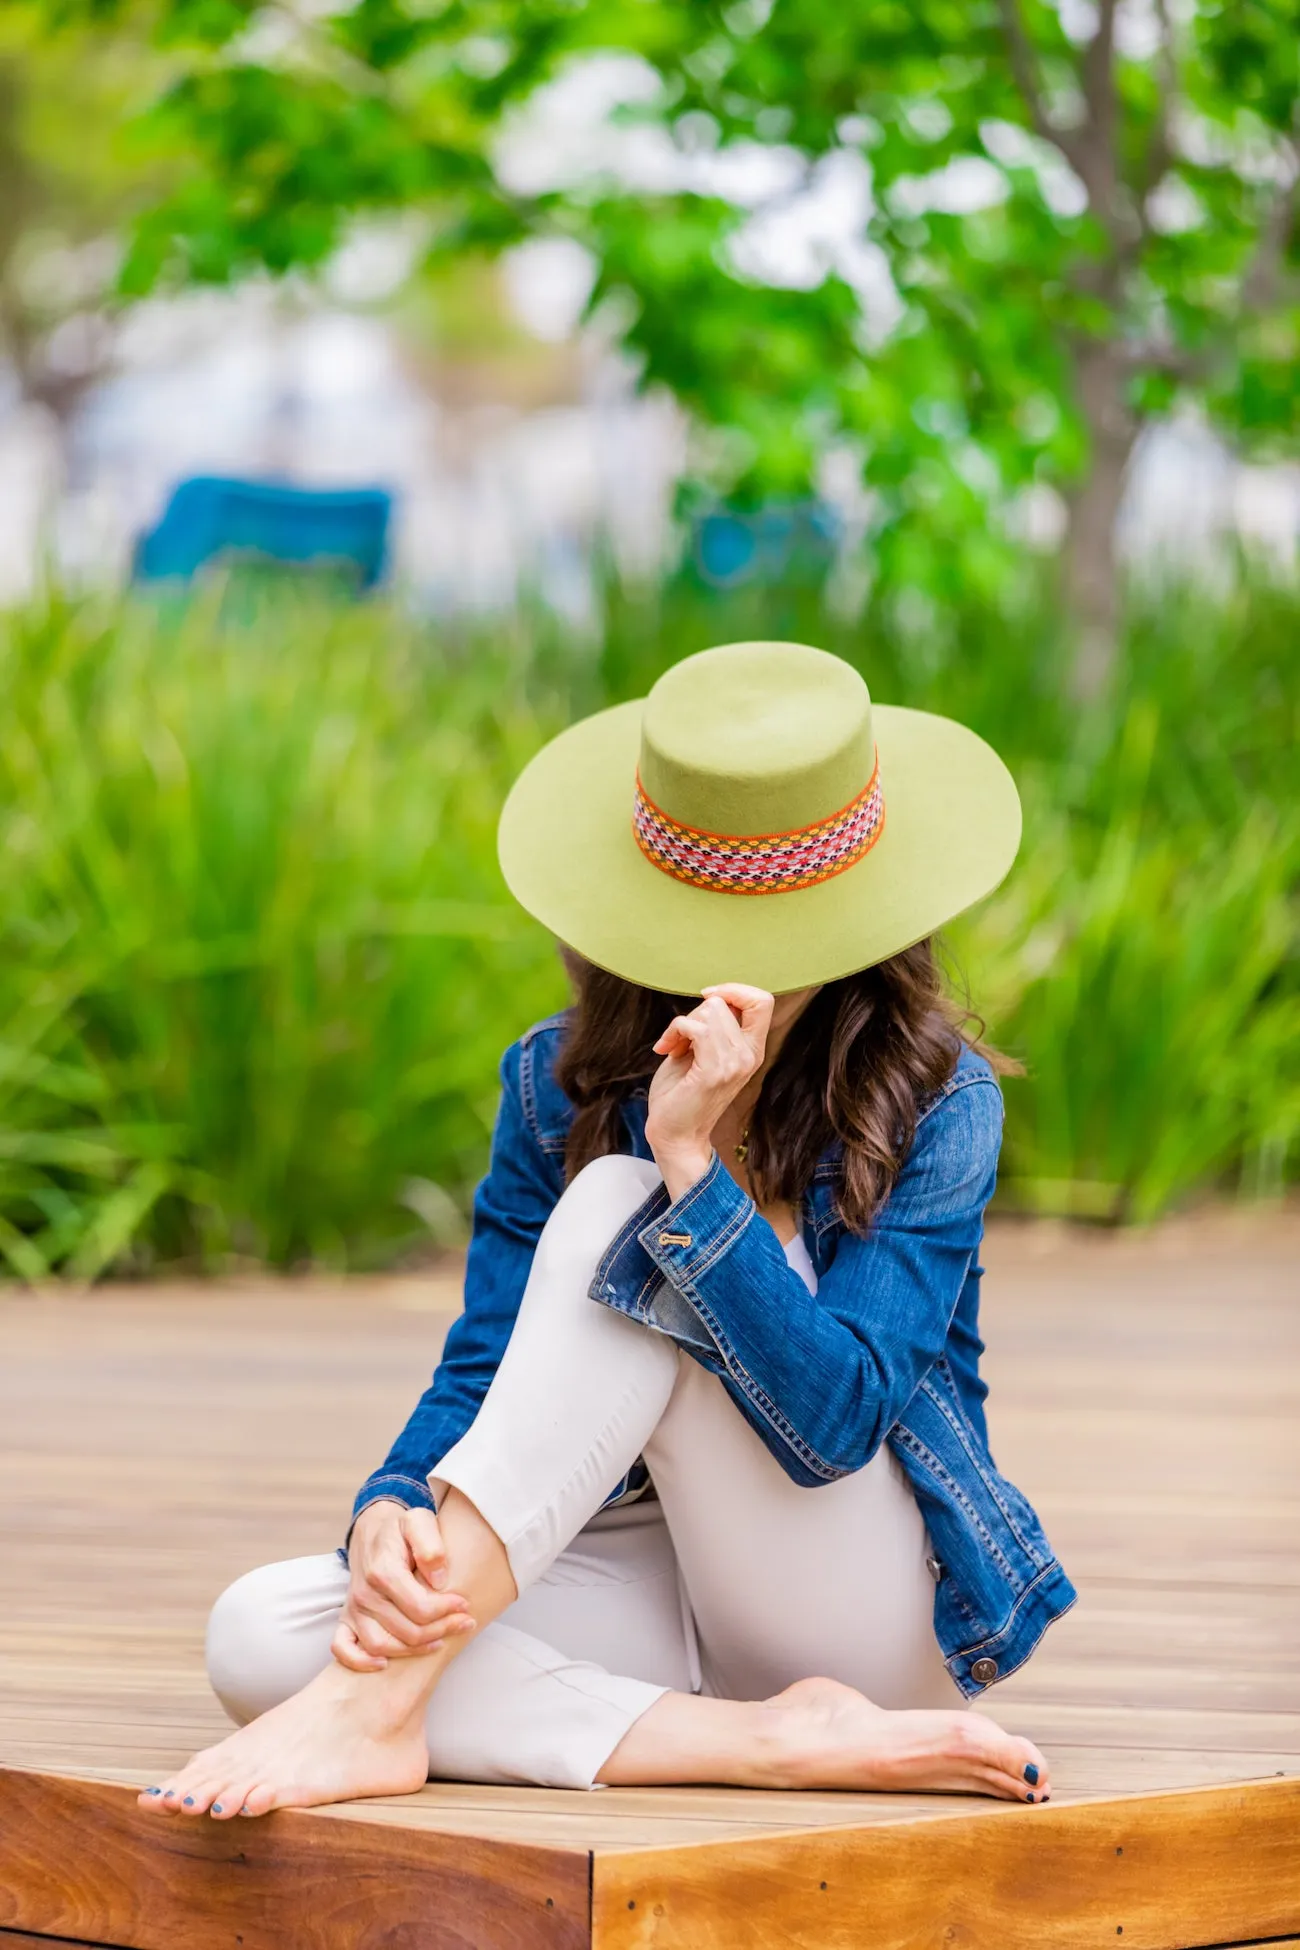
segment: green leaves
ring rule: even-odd
[[[0,1255],[24,1279],[59,1269],[84,1280],[114,1261],[144,1268],[157,1259],[370,1262],[421,1237],[401,1188],[419,1176],[462,1201],[483,1157],[503,1027],[554,1007],[562,985],[549,945],[507,901],[494,865],[495,820],[504,787],[547,721],[525,707],[523,675],[504,644],[467,669],[389,614],[281,599],[243,627],[226,628],[212,602],[175,619],[138,607],[35,610],[0,627],[0,676],[8,701],[0,748]]]
[[[321,269],[357,217],[415,209],[427,215],[436,260],[558,232],[581,241],[600,265],[591,303],[618,325],[645,386],[666,385],[717,438],[695,444],[695,488],[753,500],[808,491],[828,445],[853,442],[872,496],[876,573],[947,585],[956,559],[983,584],[1013,569],[1006,524],[1024,490],[1047,483],[1080,508],[1092,479],[1103,504],[1078,518],[1093,536],[1112,527],[1124,461],[1145,422],[1195,402],[1246,450],[1268,452],[1295,435],[1297,318],[1297,0],[1152,10],[1111,42],[1042,0],[865,0],[855,9],[821,0],[681,7],[654,0],[358,0],[264,17],[246,0],[30,1],[24,10],[69,34],[149,33],[169,76],[144,127],[174,165],[134,222],[119,289],[132,298],[162,286]],[[547,80],[591,55],[635,56],[658,80],[633,113],[683,159],[677,186],[649,195],[600,170],[519,195],[497,175],[503,140]],[[715,148],[726,156],[803,161],[804,187],[759,201],[767,215],[817,195],[847,158],[869,172],[871,199],[823,248],[824,275],[757,275],[746,190],[721,200],[714,175],[685,165]],[[1068,583],[1110,596],[1115,564],[1108,557]],[[936,437],[916,406],[959,413],[963,438]],[[895,318],[887,329],[861,309],[863,280]]]
[[[646,690],[665,663],[711,642],[775,635],[821,643],[862,667],[875,697],[953,714],[996,742],[1019,781],[1027,810],[1023,855],[1005,887],[952,931],[958,958],[995,1040],[1025,1061],[1026,1079],[1009,1083],[1003,1199],[1032,1209],[1140,1220],[1210,1189],[1274,1194],[1295,1179],[1300,1151],[1300,840],[1292,778],[1300,712],[1293,676],[1296,591],[1246,579],[1221,601],[1164,588],[1133,603],[1120,691],[1080,712],[1059,691],[1063,630],[1046,592],[1024,585],[1014,606],[972,601],[966,573],[954,602],[881,594],[858,624],[831,613],[814,581],[708,596],[687,575],[639,598],[610,586],[603,640],[578,645],[536,610],[469,638],[422,631],[383,605],[343,607],[281,594],[228,620],[216,590],[178,614],[127,603],[33,606],[0,626],[0,1155],[0,1260],[16,1279],[91,1278],[113,1266],[386,1263],[448,1227],[484,1163],[500,1049],[564,996],[550,940],[509,901],[495,866],[494,827],[505,787],[541,740],[566,719]]]

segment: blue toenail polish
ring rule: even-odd
[[[166,1799],[174,1798],[174,1790],[167,1790],[163,1798],[168,1798]]]
[[[1027,1803],[1034,1803],[1035,1797],[1031,1791],[1026,1797]]]
[[[157,1796],[161,1794],[160,1788],[155,1786],[147,1788],[146,1793],[151,1796]]]
[[[212,1813],[217,1814],[222,1813],[222,1804],[218,1803],[214,1803],[212,1809]]]
[[[1031,1786],[1037,1786],[1039,1778],[1039,1770],[1035,1764],[1027,1764],[1024,1770],[1024,1778],[1029,1782]]]
[[[192,1796],[188,1796],[184,1798],[183,1805],[189,1807],[194,1805],[194,1801]]]

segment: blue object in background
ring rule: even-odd
[[[751,513],[720,509],[697,518],[694,533],[694,560],[701,578],[712,587],[729,588],[753,581],[777,582],[793,571],[823,573],[832,563],[840,535],[841,523],[834,510],[822,501],[773,502]]]
[[[313,490],[276,483],[203,476],[185,480],[177,486],[159,524],[138,541],[133,572],[138,581],[189,577],[215,558],[232,555],[319,568],[342,567],[352,572],[361,590],[372,588],[385,570],[392,497],[382,489]]]

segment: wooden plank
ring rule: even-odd
[[[1126,1950],[1171,1950],[1281,1935],[1300,1926],[1300,1781],[1287,1781],[1058,1808],[1018,1809],[943,1824],[902,1823],[868,1830],[837,1829],[686,1849],[596,1854],[593,1867],[593,1950],[841,1950],[921,1950],[950,1943],[966,1950],[1094,1950],[1112,1940]]]
[[[499,1844],[476,1837],[322,1819],[310,1812],[283,1812],[255,1822],[163,1821],[139,1811],[129,1789],[0,1769],[0,1927],[46,1932],[137,1950],[209,1950],[221,1943],[253,1950],[476,1950],[585,1950],[589,1943],[589,1860],[585,1851]]]
[[[114,1946],[93,1945],[82,1939],[76,1940],[64,1937],[54,1937],[0,1929],[0,1950],[115,1950]]]
[[[1195,1950],[1300,1950],[1300,1937],[1289,1936],[1282,1938],[1256,1939],[1246,1942],[1201,1946],[1197,1946]]]
[[[1053,1760],[1054,1818],[1073,1802],[1300,1769],[1300,1572],[1291,1541],[1300,1529],[1300,1315],[1291,1304],[1299,1231],[1255,1226],[1218,1241],[1194,1230],[1136,1240],[995,1226],[988,1243],[984,1319],[995,1453],[1037,1502],[1083,1596],[1031,1663],[987,1699],[993,1717],[1042,1744]],[[425,1383],[455,1291],[455,1269],[432,1280],[103,1289],[85,1297],[5,1295],[0,1310],[0,1548],[7,1576],[0,1626],[0,1754],[29,1766],[118,1783],[154,1778],[225,1728],[202,1671],[203,1616],[222,1584],[255,1562],[334,1546],[357,1483]],[[688,1850],[700,1842],[772,1844],[791,1829],[923,1826],[936,1849],[953,1821],[1015,1822],[1038,1813],[941,1796],[753,1795],[739,1790],[619,1791],[592,1796],[432,1785],[418,1796],[300,1819],[341,1822],[352,1845],[405,1829],[414,1846],[444,1850],[481,1840],[580,1851]],[[1231,1288],[1233,1334],[1223,1340],[1224,1287]]]

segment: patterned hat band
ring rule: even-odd
[[[877,757],[869,783],[848,805],[824,820],[788,832],[754,836],[736,836],[699,830],[677,823],[647,798],[638,775],[632,827],[640,849],[655,867],[678,880],[714,891],[758,895],[788,891],[817,884],[853,866],[872,848],[884,828],[884,808]]]

